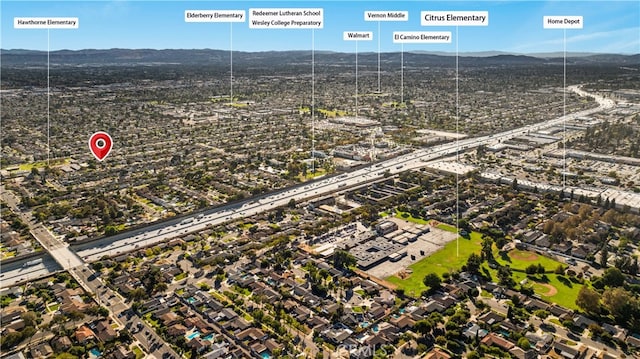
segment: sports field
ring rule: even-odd
[[[406,294],[412,296],[419,296],[422,291],[428,288],[422,283],[422,279],[428,274],[433,272],[441,276],[446,272],[458,271],[466,262],[471,253],[480,253],[481,245],[481,233],[472,232],[469,239],[460,238],[446,244],[442,250],[436,252],[420,261],[409,266],[409,268],[412,273],[407,277],[403,279],[395,275],[385,278],[388,281],[405,290]]]
[[[555,274],[554,271],[559,265],[564,265],[563,263],[533,252],[515,249],[511,251],[506,255],[500,256],[495,250],[494,254],[497,262],[503,265],[509,265],[513,270],[513,278],[516,283],[519,283],[526,278],[527,282],[524,286],[532,286],[535,293],[539,295],[544,299],[570,309],[577,309],[575,302],[579,291],[583,284],[572,282],[568,276]],[[527,276],[524,271],[530,264],[542,264],[546,270],[545,274],[538,274]],[[490,270],[494,280],[498,280],[495,270]]]
[[[553,272],[561,263],[555,260],[538,254],[534,252],[516,249],[515,249],[502,256],[497,250],[493,251],[495,260],[502,265],[509,265],[512,269],[524,271],[530,264],[542,264],[545,268],[547,272]]]
[[[544,299],[570,309],[577,309],[575,301],[582,284],[572,282],[567,276],[555,274],[554,270],[562,263],[550,258],[532,252],[515,249],[501,257],[497,250],[493,252],[497,262],[503,265],[509,265],[513,270],[513,279],[517,284],[526,279],[525,286],[532,286],[535,293],[539,295]],[[417,297],[427,287],[421,282],[425,275],[433,272],[441,276],[444,273],[459,270],[466,262],[471,253],[480,253],[482,240],[480,233],[472,232],[469,239],[461,238],[457,241],[453,241],[445,245],[443,249],[410,266],[408,276],[401,278],[397,275],[393,275],[384,279],[403,289],[407,295]],[[541,264],[546,268],[546,273],[527,276],[524,269],[531,264]],[[485,263],[483,267],[491,276],[493,281],[497,281],[497,272]]]

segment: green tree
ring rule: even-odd
[[[595,338],[603,334],[604,333],[604,329],[599,325],[594,323],[595,324],[589,324],[588,329],[590,333],[592,338]]]
[[[625,275],[617,268],[613,267],[605,270],[605,271],[602,277],[603,282],[606,286],[613,287],[619,287],[623,285],[625,280]]]
[[[508,266],[500,266],[497,273],[499,281],[499,284],[504,286],[511,287],[514,285],[514,282],[511,276],[512,276],[512,272],[510,267]]]
[[[607,267],[608,255],[609,257],[608,248],[606,244],[602,247],[601,251],[600,264],[601,267],[605,268]]]
[[[86,352],[86,350],[84,346],[79,346],[79,345],[77,346],[73,346],[69,351],[72,355],[81,356]]]
[[[577,305],[586,312],[589,313],[595,314],[599,313],[600,301],[600,294],[597,292],[586,286],[583,286],[580,290],[576,299],[576,305]]]
[[[22,333],[18,332],[8,332],[0,337],[0,347],[5,350],[16,347],[23,339]]]
[[[417,321],[414,326],[415,331],[423,335],[430,333],[433,328],[433,322],[427,319],[423,319],[418,321]]]
[[[112,225],[107,225],[104,230],[104,232],[105,236],[109,236],[114,235],[118,233],[118,231],[116,227]]]
[[[492,251],[493,241],[491,237],[484,235],[482,238],[482,248],[481,252],[483,259],[485,259],[489,261],[493,260],[493,255]]]
[[[429,288],[432,292],[440,288],[441,282],[441,278],[435,273],[428,273],[423,279],[423,284]]]
[[[341,269],[348,269],[356,264],[356,259],[351,254],[346,251],[340,250],[336,250],[333,255],[333,263],[336,268]]]
[[[295,208],[296,204],[296,203],[295,199],[291,198],[288,203],[288,207],[291,208]]]
[[[21,318],[24,322],[25,326],[29,326],[34,327],[37,325],[37,317],[36,313],[32,311],[24,312],[21,316]]]
[[[109,310],[105,307],[104,306],[100,306],[97,311],[97,314],[101,316],[102,317],[106,318],[109,314]]]
[[[168,289],[168,285],[164,282],[160,282],[156,284],[153,290],[156,292],[163,292]]]
[[[78,321],[83,319],[85,315],[82,312],[76,310],[69,312],[67,315],[68,318],[75,323]]]
[[[624,323],[629,319],[629,315],[637,308],[637,302],[630,293],[624,289],[619,287],[607,288],[602,295],[602,301],[604,306],[619,322]]]
[[[526,274],[530,275],[535,274],[538,272],[538,266],[535,264],[531,264],[525,268],[525,270]]]
[[[527,349],[528,351],[531,347],[530,343],[527,338],[523,336],[523,337],[520,338],[517,343],[518,347],[519,347],[526,351]]]
[[[125,343],[131,343],[133,339],[133,337],[129,331],[125,328],[124,328],[119,331],[118,341]]]
[[[564,266],[561,264],[559,264],[554,271],[555,274],[564,275],[565,271]]]
[[[139,287],[134,289],[129,293],[129,297],[130,297],[132,301],[139,301],[147,297],[147,293],[145,289],[141,287]]]
[[[458,226],[461,231],[464,231],[468,233],[471,232],[470,224],[469,223],[468,219],[464,218],[463,218],[458,221]]]
[[[96,262],[95,261],[92,265],[93,268],[96,272],[100,272],[101,271],[103,267],[103,263],[100,261]]]
[[[481,256],[475,253],[472,253],[467,260],[466,267],[467,271],[471,273],[475,273],[475,274],[479,273],[479,269],[482,262],[482,260]]]

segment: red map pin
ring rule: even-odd
[[[95,133],[90,137],[89,142],[89,147],[92,153],[97,160],[101,161],[105,159],[111,151],[113,142],[109,134],[105,132],[100,131]]]

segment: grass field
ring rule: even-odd
[[[144,357],[144,353],[142,351],[138,346],[134,346],[132,349],[132,350],[136,357],[136,359],[140,359]]]
[[[152,313],[148,313],[143,316],[143,317],[151,326],[155,328],[159,328],[159,324],[157,320],[153,318],[152,317]]]
[[[533,285],[534,292],[539,295],[545,300],[562,306],[571,309],[579,309],[575,303],[578,294],[583,285],[578,283],[574,283],[569,280],[567,276],[558,275],[553,273],[546,273],[544,276],[540,275],[529,277],[529,281],[528,285]],[[527,277],[525,273],[519,272],[513,272],[513,278],[518,283],[522,280]],[[558,291],[553,295],[546,295],[549,290],[547,285],[553,286]],[[534,277],[538,281],[533,281]],[[563,278],[562,280],[558,278]]]
[[[396,210],[396,217],[407,221],[410,222],[418,224],[427,224],[430,222],[421,218],[414,217],[408,212],[403,212]]]
[[[348,112],[340,110],[334,109],[335,110],[320,109],[315,110],[329,118],[341,117],[346,115],[347,113]]]
[[[436,227],[443,230],[454,233],[458,232],[457,231],[456,227],[448,224],[441,223],[436,226]],[[481,234],[477,233],[478,236],[481,236],[479,235]]]
[[[141,203],[144,207],[145,205],[154,210],[158,212],[162,212],[164,209],[163,207],[159,206],[147,199],[136,195],[137,194],[132,194],[129,196],[135,200],[135,201]]]
[[[469,239],[459,238],[459,253],[457,256],[457,244],[455,240],[446,244],[444,248],[408,267],[414,272],[407,278],[403,279],[396,276],[391,276],[385,279],[405,290],[406,294],[412,296],[419,296],[422,291],[426,289],[422,281],[425,275],[433,272],[441,276],[445,273],[459,270],[466,262],[471,253],[480,253],[481,245],[481,234],[473,231]]]
[[[540,294],[541,297],[550,302],[558,304],[566,308],[573,309],[578,309],[576,302],[576,298],[578,298],[578,293],[583,285],[579,283],[574,283],[569,280],[568,277],[557,274],[547,273],[545,283],[556,288],[557,294],[548,296],[544,295],[548,289],[542,288],[534,284],[533,288],[536,293]],[[515,278],[520,276],[524,279],[525,273],[516,273],[512,276]]]
[[[229,100],[229,96],[218,96],[210,98],[210,101],[214,103],[221,102],[228,102]],[[238,99],[237,97],[233,97],[233,101],[237,101]],[[164,102],[165,101],[160,101],[160,103]]]
[[[575,301],[579,292],[583,285],[578,283],[571,282],[567,276],[559,275],[552,272],[563,263],[528,251],[514,250],[501,257],[496,250],[495,254],[496,260],[503,265],[507,264],[514,270],[512,276],[515,282],[519,283],[526,278],[527,282],[524,286],[532,286],[536,294],[540,295],[543,299],[570,309],[577,309]],[[459,238],[459,253],[456,257],[456,241],[449,242],[443,249],[420,261],[410,266],[412,273],[408,278],[402,279],[396,276],[391,276],[385,279],[405,290],[406,294],[410,296],[419,296],[422,291],[426,289],[422,281],[425,275],[433,272],[441,276],[444,273],[459,270],[465,263],[471,253],[480,253],[482,240],[480,233],[472,232],[469,239]],[[548,272],[543,275],[528,276],[523,272],[530,264],[542,264]],[[497,271],[489,268],[486,263],[482,267],[490,273],[493,281],[497,281]],[[455,232],[455,227],[439,224],[438,228]]]
[[[47,166],[47,161],[39,161],[37,162],[25,163],[17,165],[13,165],[4,167],[3,169],[8,169],[6,168],[14,169],[16,168],[21,171],[29,171],[33,168],[39,168],[37,169],[43,168]],[[62,165],[70,163],[71,158],[57,158],[55,159],[51,159],[49,163],[51,167]]]
[[[583,285],[578,283],[574,283],[569,280],[567,276],[558,275],[552,272],[562,263],[550,258],[532,252],[519,250],[514,250],[509,252],[507,256],[500,256],[496,250],[494,255],[497,262],[503,265],[507,264],[514,270],[512,276],[515,282],[519,283],[527,277],[528,283],[524,286],[532,286],[535,293],[539,295],[545,300],[562,306],[571,309],[577,309],[575,302],[579,291]],[[530,264],[542,264],[545,268],[547,272],[543,275],[538,274],[528,277],[524,271]],[[491,274],[493,280],[497,281],[497,272],[484,266]],[[550,287],[555,288],[555,292]]]
[[[304,181],[313,179],[321,176],[326,175],[326,170],[322,168],[315,168],[315,173],[313,173],[311,168],[307,168],[307,172],[305,177],[302,173],[297,177],[302,181]]]
[[[500,255],[497,250],[494,250],[494,257],[499,264],[504,265],[509,265],[512,269],[524,271],[530,264],[542,264],[545,268],[547,272],[553,272],[562,263],[550,258],[537,254],[533,252],[516,249],[511,251],[506,255]]]
[[[480,295],[484,298],[493,298],[493,294],[490,293],[484,289],[482,289]]]

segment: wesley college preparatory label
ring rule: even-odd
[[[255,29],[319,29],[323,28],[323,9],[319,8],[253,8],[249,10],[249,27]]]

